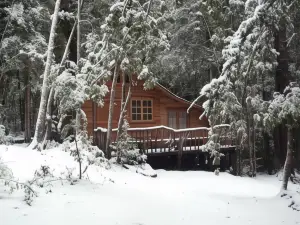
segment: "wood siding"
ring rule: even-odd
[[[149,127],[163,125],[168,126],[168,110],[182,111],[186,111],[189,106],[189,103],[177,98],[159,87],[155,87],[150,90],[144,90],[143,85],[143,81],[135,80],[136,85],[132,87],[132,92],[131,99],[147,99],[152,100],[152,121],[132,121],[131,116],[131,100],[129,104],[128,104],[126,117],[131,127]],[[109,109],[109,101],[110,93],[105,98],[105,103],[103,108],[94,105],[94,114],[93,111],[93,105],[92,101],[85,102],[82,108],[86,114],[88,121],[88,130],[89,134],[93,135],[93,128],[100,127],[107,128],[108,115]],[[193,107],[187,117],[187,128],[194,127],[208,127],[209,125],[207,119],[200,120],[199,117],[202,113],[202,109],[198,107]],[[113,119],[112,124],[112,128],[117,128],[121,105],[121,101],[122,83],[117,83],[116,90],[115,102]],[[110,87],[111,85],[111,81],[106,84]],[[126,93],[127,95],[128,86],[126,88]],[[93,121],[97,122],[93,126]],[[97,114],[94,116],[92,115]]]

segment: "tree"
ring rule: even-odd
[[[43,77],[43,83],[42,87],[40,104],[39,111],[36,124],[35,132],[32,143],[31,143],[29,147],[31,148],[35,148],[42,142],[45,129],[46,111],[47,103],[49,92],[49,77],[53,59],[53,52],[54,46],[55,32],[57,24],[58,18],[58,14],[60,6],[61,0],[56,0],[56,2],[53,16],[48,46],[47,57],[44,74]]]
[[[12,132],[18,132],[24,129],[24,125],[26,129],[30,129],[29,112],[29,108],[31,104],[30,96],[37,93],[39,88],[39,76],[44,67],[44,55],[47,45],[46,38],[48,31],[44,30],[48,23],[50,17],[47,6],[41,3],[37,0],[29,1],[26,0],[22,1],[17,0],[10,2],[2,2],[0,23],[2,24],[1,29],[0,55],[1,59],[0,66],[0,100],[2,105],[1,116],[1,123],[6,125]],[[27,139],[30,139],[31,134],[27,131]],[[24,100],[24,90],[26,90],[26,97]]]
[[[89,54],[89,61],[87,64],[94,70],[99,71],[97,81],[107,79],[113,69],[112,77],[113,81],[110,96],[110,107],[108,122],[108,127],[106,147],[106,153],[108,158],[110,158],[110,152],[109,148],[111,135],[112,125],[114,99],[115,87],[119,74],[128,75],[136,74],[138,78],[145,80],[145,88],[150,88],[156,81],[153,75],[150,71],[150,67],[157,53],[168,47],[168,40],[163,29],[165,20],[164,13],[161,12],[162,2],[158,1],[148,1],[141,5],[140,1],[134,0],[130,1],[117,1],[110,9],[110,13],[105,20],[105,24],[101,25],[104,34],[102,40],[93,43],[95,47]],[[119,127],[122,126],[123,117],[126,106],[125,98],[123,98],[121,115],[120,118]],[[130,92],[128,92],[126,99],[129,99]],[[99,38],[94,35],[92,39]]]
[[[245,4],[245,18],[233,36],[226,39],[229,43],[223,50],[223,57],[225,61],[220,77],[211,81],[211,83],[203,87],[199,95],[208,99],[203,105],[205,110],[204,115],[208,116],[212,126],[224,123],[229,123],[235,132],[235,136],[239,140],[238,144],[240,153],[239,157],[243,154],[243,149],[247,149],[249,154],[249,175],[254,177],[256,173],[255,144],[255,138],[256,128],[259,124],[259,119],[262,113],[263,101],[262,94],[267,88],[272,92],[271,88],[260,82],[261,78],[271,80],[272,75],[276,67],[277,52],[273,48],[274,44],[273,33],[278,26],[280,19],[284,14],[284,7],[280,2],[270,1],[260,4],[258,2],[249,0]],[[241,173],[241,165],[238,166],[238,173]],[[243,162],[239,159],[238,164]],[[280,7],[282,11],[276,9]]]
[[[283,172],[283,178],[282,189],[287,191],[288,180],[291,174],[293,158],[293,146],[292,142],[293,138],[293,134],[292,129],[299,126],[300,110],[299,111],[300,97],[300,89],[298,84],[294,83],[290,83],[286,88],[282,94],[274,92],[274,99],[269,103],[268,110],[265,114],[264,121],[265,126],[272,129],[278,124],[285,123],[287,127],[287,150],[285,162]]]

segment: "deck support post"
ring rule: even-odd
[[[182,136],[180,136],[178,142],[178,146],[177,144],[178,148],[177,163],[177,169],[180,170],[181,168],[182,163],[183,147],[184,142],[185,138]]]

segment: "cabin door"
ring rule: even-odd
[[[169,110],[168,113],[168,126],[175,129],[183,129],[187,127],[187,113],[185,111],[179,110]]]

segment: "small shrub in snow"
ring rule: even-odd
[[[7,165],[3,162],[1,158],[0,159],[0,180],[7,182],[10,180],[11,179],[13,179],[13,174],[12,172]],[[7,184],[9,183],[5,183]]]
[[[218,176],[219,176],[220,170],[219,172],[219,168],[217,168],[214,172],[215,175]]]
[[[121,149],[120,163],[123,164],[136,165],[144,163],[146,163],[147,157],[146,155],[142,154],[141,154],[139,149],[131,149],[133,150],[127,149],[123,149],[122,151]]]
[[[48,140],[46,145],[46,149],[51,149],[56,148],[60,146],[60,143],[59,143],[54,140]]]
[[[64,176],[65,180],[66,180],[72,185],[73,185],[78,181],[77,178],[74,178],[73,173],[75,169],[76,168],[72,168],[66,167],[66,172],[62,172],[61,174],[63,178]]]
[[[100,150],[97,146],[93,146],[92,144],[92,140],[88,139],[87,135],[83,132],[75,137],[73,142],[66,140],[63,144],[63,150],[69,152],[71,156],[73,156],[75,160],[79,163],[80,171],[79,177],[81,178],[81,175],[85,173],[89,165],[94,165],[106,168],[109,168],[109,164],[102,150]]]
[[[115,150],[116,154],[115,153],[112,155],[116,155],[117,159],[116,158],[117,163],[122,164],[136,165],[140,164],[145,163],[147,159],[146,155],[142,154],[135,144],[133,144],[134,142],[130,136],[129,136],[127,131],[129,127],[129,124],[125,118],[123,124],[122,128],[122,132],[119,139],[116,144],[116,145],[110,147]]]
[[[218,140],[218,135],[216,134],[212,134],[210,137],[209,141],[204,145],[202,147],[202,151],[205,151],[209,153],[210,154],[210,158],[213,158],[213,162],[212,163],[215,167],[220,166],[221,157],[225,155],[221,153],[220,154],[220,150],[221,146]],[[207,164],[208,163],[207,158],[205,164]],[[215,173],[216,175],[216,172]]]
[[[0,144],[3,144],[8,145],[13,143],[13,141],[14,141],[12,136],[8,135],[7,136],[7,132],[6,129],[4,125],[0,125]]]

